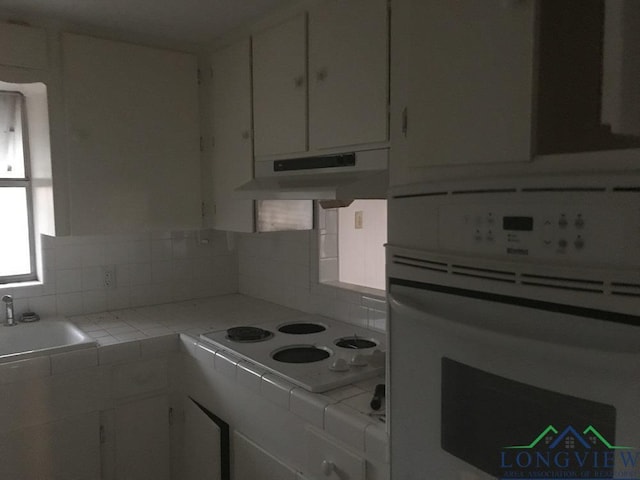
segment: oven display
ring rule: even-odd
[[[533,231],[533,217],[515,216],[504,216],[503,219],[503,230],[512,231]]]

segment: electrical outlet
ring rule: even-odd
[[[102,266],[102,276],[103,284],[104,288],[109,289],[116,289],[116,275],[115,266],[111,265],[109,266]]]
[[[363,211],[356,211],[355,214],[355,229],[363,229]]]

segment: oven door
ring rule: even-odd
[[[389,288],[390,390],[389,394],[392,470],[392,478],[405,479],[481,480],[510,476],[506,467],[517,465],[511,456],[517,451],[502,448],[535,444],[535,432],[541,433],[549,426],[556,428],[558,433],[544,436],[552,444],[569,425],[582,432],[594,423],[610,445],[640,447],[640,386],[636,380],[640,365],[640,328],[591,318],[560,306],[502,297],[391,278]],[[525,466],[528,452],[521,449],[517,460]],[[530,476],[528,471],[514,471],[511,476]],[[624,459],[616,457],[615,467]]]

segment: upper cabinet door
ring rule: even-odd
[[[310,150],[380,142],[388,140],[387,118],[388,100],[388,9],[387,0],[328,0],[309,12],[309,136]]]
[[[0,64],[4,65],[38,69],[45,69],[48,67],[47,44],[47,35],[45,30],[28,26],[6,23],[0,23],[0,45],[2,45],[2,49],[0,49]]]
[[[251,120],[251,69],[250,42],[248,38],[214,53],[212,60],[212,132],[214,140],[212,173],[214,205],[213,212],[213,227],[219,230],[242,232],[254,232],[254,204],[252,200],[238,199],[235,193],[235,188],[253,179],[253,166]]]
[[[422,166],[474,164],[529,161],[532,155],[531,134],[532,124],[535,9],[535,1],[506,2],[501,0],[393,0],[394,20],[393,40],[395,61],[401,66],[394,72],[394,98],[402,98],[405,115],[394,113],[394,122],[403,123],[399,139],[404,158],[400,160],[409,167]]]
[[[197,68],[195,55],[76,35],[65,34],[63,38],[64,88],[67,118],[71,233],[75,235],[129,232],[171,228],[175,229],[199,227],[201,223],[200,206],[201,202]]]
[[[306,35],[306,15],[301,15],[287,22],[253,36],[253,94],[255,135],[254,139],[256,156],[302,152],[307,150]]]

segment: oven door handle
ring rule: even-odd
[[[442,334],[453,335],[457,337],[463,337],[471,341],[500,345],[506,342],[525,342],[542,344],[539,338],[532,338],[523,331],[513,330],[509,331],[500,329],[498,325],[491,325],[480,321],[476,324],[470,323],[468,319],[478,318],[478,310],[473,309],[474,304],[462,306],[461,302],[452,305],[444,310],[441,305],[429,305],[429,301],[416,299],[414,295],[399,292],[387,295],[390,314],[390,323],[391,329],[396,328],[405,321],[413,322]],[[488,312],[480,312],[480,316],[486,315]]]

